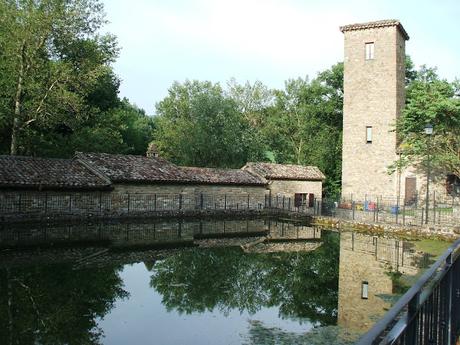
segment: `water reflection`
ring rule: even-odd
[[[99,344],[103,330],[99,328],[95,318],[105,316],[113,307],[115,301],[128,297],[128,293],[123,288],[123,283],[118,274],[120,267],[109,267],[97,270],[87,269],[76,271],[66,264],[57,264],[50,266],[36,266],[8,268],[0,270],[0,344]]]
[[[12,228],[0,233],[1,245],[4,249],[16,246],[41,247],[36,250],[0,250],[0,344],[140,344],[151,343],[153,338],[164,344],[350,344],[392,305],[387,297],[401,292],[400,276],[414,276],[430,262],[411,242],[348,232],[339,233],[311,227],[304,224],[263,219],[231,220],[145,222],[113,224],[107,223],[48,227]],[[363,281],[369,286],[367,299],[362,298]],[[192,248],[182,248],[183,243],[194,244]],[[55,248],[57,244],[65,244],[65,248]],[[80,243],[78,248],[69,245]]]
[[[415,251],[413,243],[393,238],[380,237],[351,232],[341,232],[340,253],[338,323],[345,328],[362,333],[369,329],[391,306],[395,300],[387,297],[405,292],[405,287],[400,285],[398,279],[402,275],[415,277],[421,268],[426,268],[431,263],[427,254]]]
[[[212,249],[204,251],[198,249],[179,253],[155,264],[150,285],[163,296],[163,303],[169,311],[174,309],[181,313],[191,314],[191,313],[217,310],[225,314],[235,309],[253,314],[263,308],[278,306],[280,317],[308,320],[316,326],[335,324],[337,315],[338,245],[338,233],[327,233],[322,239],[324,244],[317,250],[310,252],[286,253],[281,252],[276,255],[262,254],[250,254],[242,255],[240,249]]]

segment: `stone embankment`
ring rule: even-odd
[[[408,226],[393,224],[377,223],[347,220],[337,218],[320,216],[313,216],[312,221],[313,225],[325,226],[338,229],[351,229],[357,231],[373,233],[391,233],[400,236],[419,238],[434,238],[452,241],[460,237],[460,224],[457,226],[444,226],[438,225]]]

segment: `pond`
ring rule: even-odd
[[[379,318],[449,243],[432,241],[409,241],[388,237],[380,237],[351,232],[339,232],[287,221],[263,219],[210,220],[120,223],[10,226],[0,231],[0,344],[294,344],[351,344]]]

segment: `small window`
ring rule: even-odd
[[[369,284],[368,281],[362,281],[361,298],[364,299],[368,299],[369,288]]]
[[[374,42],[370,42],[365,44],[365,54],[366,60],[370,60],[374,59]]]
[[[295,193],[294,200],[294,206],[297,207],[305,206],[306,205],[307,197],[308,194],[306,193]]]
[[[371,142],[372,144],[372,126],[367,126],[366,129],[366,143],[370,144]]]

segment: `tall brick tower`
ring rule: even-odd
[[[348,25],[339,28],[344,34],[344,89],[342,175],[342,197],[347,198],[353,197],[356,201],[378,197],[396,197],[398,188],[398,174],[389,175],[387,169],[397,158],[397,138],[394,129],[394,125],[403,108],[405,101],[405,41],[410,38],[398,20],[383,20],[374,22]]]

